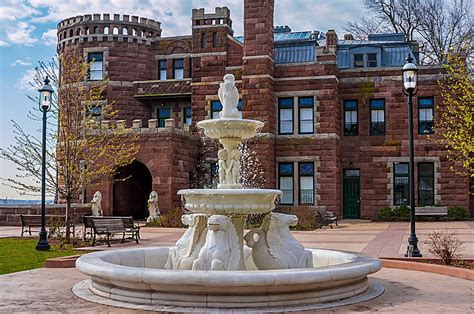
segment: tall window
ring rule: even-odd
[[[166,80],[167,78],[167,61],[165,60],[159,60],[159,80]]]
[[[191,125],[192,123],[192,108],[190,107],[187,107],[183,108],[183,123],[186,125]]]
[[[430,206],[434,205],[434,163],[427,162],[418,163],[418,202],[420,206]]]
[[[394,205],[409,205],[410,201],[409,194],[409,163],[395,163],[394,166]]]
[[[385,100],[381,99],[371,99],[370,102],[371,120],[370,118],[371,126],[370,131],[370,135],[385,135],[386,130],[385,117]]]
[[[314,97],[301,97],[298,99],[299,121],[299,134],[310,134],[314,132],[314,125],[313,121],[314,117]]]
[[[280,203],[286,205],[292,205],[294,202],[293,189],[293,183],[294,167],[292,162],[279,163],[279,188],[283,193]]]
[[[89,80],[102,80],[104,76],[103,73],[103,54],[104,53],[101,52],[97,53],[89,53],[88,56],[88,61],[90,65],[89,70]]]
[[[169,107],[165,107],[163,108],[159,108],[157,109],[158,127],[165,127],[165,121],[166,119],[170,119],[171,115],[171,110]]]
[[[345,100],[344,103],[344,135],[349,136],[359,135],[358,134],[358,104],[357,100]]]
[[[219,119],[220,117],[220,111],[224,108],[219,100],[214,100],[212,101],[211,102],[211,119]],[[239,117],[242,118],[242,101],[240,98],[237,107],[237,108],[239,112]]]
[[[418,134],[433,134],[434,116],[433,112],[434,110],[434,101],[433,97],[427,97],[423,98],[418,98]]]
[[[184,59],[174,59],[173,62],[173,67],[174,79],[183,79],[184,77]]]
[[[214,32],[212,34],[212,47],[215,48],[217,47],[217,34],[218,33]]]
[[[206,33],[204,32],[202,33],[201,34],[201,48],[205,48],[206,46]]]
[[[367,67],[377,67],[377,54],[375,53],[368,53],[367,56]]]
[[[354,61],[354,65],[353,63],[354,68],[359,68],[364,67],[364,55],[362,54],[355,54],[353,55]]]
[[[299,163],[299,187],[300,191],[299,198],[299,203],[302,205],[314,205],[314,163],[308,162],[304,163]]]
[[[293,109],[293,98],[279,98],[278,100],[279,114],[279,134],[293,134],[293,118],[294,120],[293,114],[294,116]]]

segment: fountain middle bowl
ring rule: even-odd
[[[271,212],[275,207],[275,202],[278,196],[282,196],[282,191],[273,189],[187,189],[178,191],[178,195],[181,195],[184,200],[184,205],[186,209],[192,212],[202,213],[212,215],[240,215],[261,214]]]
[[[222,118],[220,119],[214,119],[201,121],[197,123],[197,127],[204,129],[204,134],[208,137],[216,139],[227,138],[238,138],[242,140],[254,137],[257,133],[257,131],[263,127],[264,123],[260,121],[256,120],[242,119],[238,118]]]

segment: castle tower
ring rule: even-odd
[[[276,102],[274,90],[274,27],[273,23],[274,7],[274,0],[244,0],[244,48],[242,62],[242,75],[243,87],[242,92],[244,103],[242,116],[266,122],[262,131],[263,135],[259,139],[255,149],[261,157],[260,161],[265,170],[265,187],[275,187],[275,139],[274,135],[276,132]]]

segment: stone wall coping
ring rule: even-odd
[[[15,205],[5,204],[0,204],[0,209],[6,208],[10,208],[14,209],[19,208],[17,209],[26,208],[32,208],[41,207],[41,204],[19,204]],[[66,204],[46,204],[46,208],[62,208],[66,207]],[[89,204],[71,204],[71,208],[89,208],[92,206]]]

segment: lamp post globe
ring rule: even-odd
[[[409,137],[409,187],[410,195],[409,199],[410,211],[410,235],[408,239],[408,243],[407,250],[405,254],[406,257],[422,257],[417,245],[418,243],[418,239],[416,235],[415,209],[416,205],[415,198],[414,171],[414,143],[413,120],[413,97],[416,93],[418,74],[418,67],[414,64],[414,60],[410,55],[406,58],[406,62],[402,69],[402,73],[404,92],[408,97],[408,115]]]
[[[45,216],[46,207],[45,204],[45,178],[46,156],[46,131],[47,123],[46,125],[47,113],[51,107],[51,103],[52,95],[54,91],[50,84],[48,77],[44,81],[44,85],[38,90],[39,94],[39,108],[43,114],[42,145],[42,164],[41,199],[41,228],[39,234],[39,240],[36,246],[36,250],[41,251],[50,251],[50,246],[48,242],[47,236]]]

